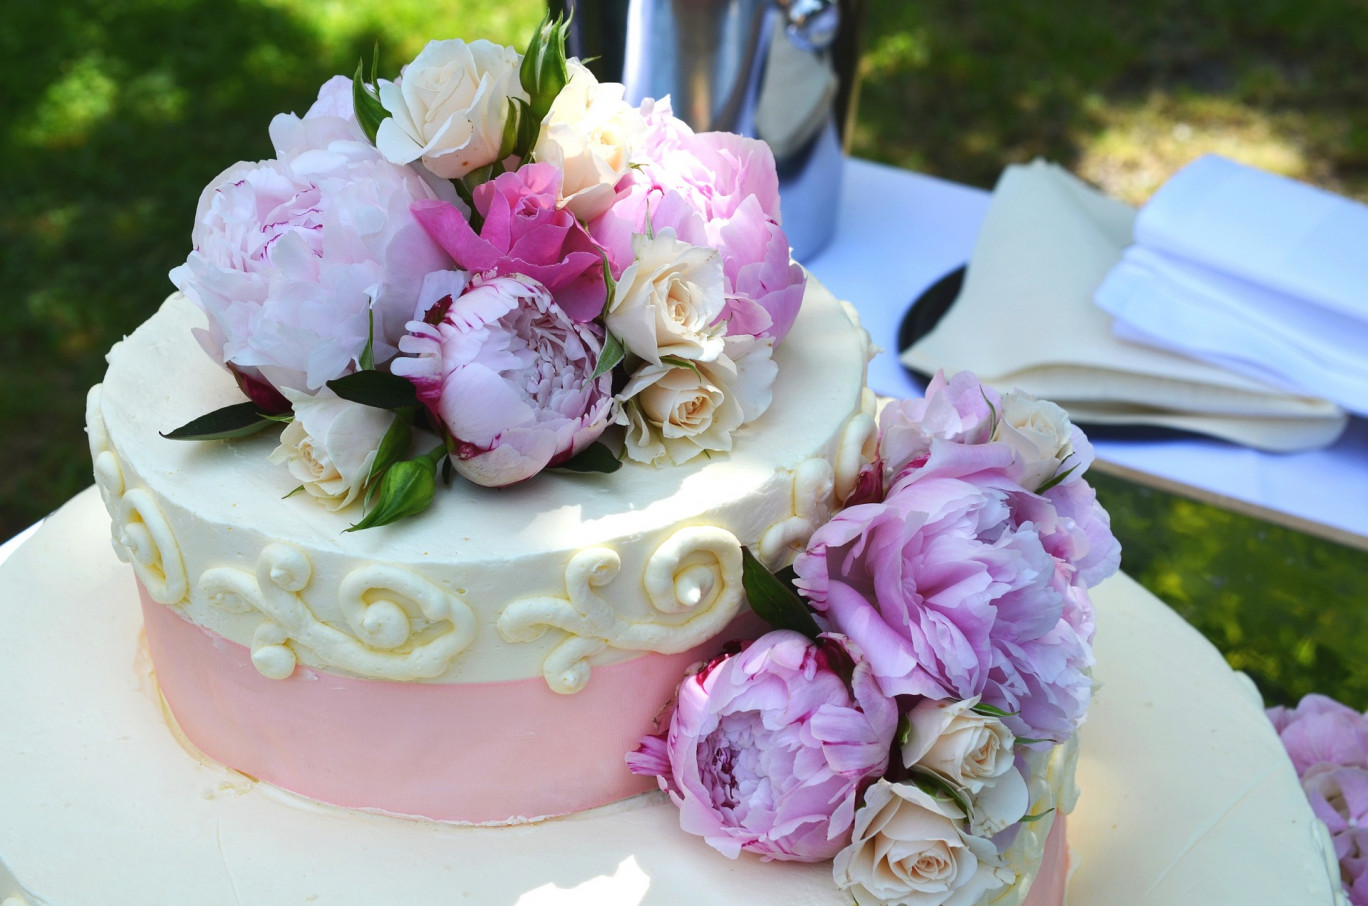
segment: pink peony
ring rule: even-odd
[[[1088,533],[1056,511],[1049,499],[1028,492],[1010,479],[1012,451],[1005,444],[957,445],[935,439],[927,464],[896,482],[883,502],[849,507],[817,530],[794,564],[802,588],[816,609],[859,645],[887,694],[963,699],[975,697],[1015,715],[1004,721],[1016,736],[1063,741],[1078,727],[1090,701],[1093,619],[1086,587],[1071,559],[1087,556]]]
[[[192,235],[194,248],[185,264],[171,271],[172,282],[208,315],[208,327],[196,335],[208,353],[235,373],[253,398],[283,400],[272,388],[315,392],[329,380],[353,371],[367,340],[373,311],[377,363],[391,358],[413,311],[424,274],[450,266],[450,261],[408,211],[414,201],[454,196],[450,186],[433,188],[417,170],[388,163],[364,140],[354,120],[337,115],[343,108],[338,82],[327,82],[315,107],[302,119],[283,113],[269,127],[277,159],[234,165],[214,179],[201,196]]]
[[[773,337],[778,344],[789,331],[801,305],[806,279],[802,269],[791,261],[788,241],[781,227],[777,177],[771,152],[763,142],[726,133],[694,133],[670,115],[668,105],[657,102],[647,115],[648,133],[639,165],[620,180],[613,207],[589,224],[591,234],[607,251],[615,276],[632,263],[632,235],[671,228],[682,242],[720,249],[723,261],[726,303],[721,319],[727,322],[729,333]]]
[[[1326,826],[1330,832],[1341,871],[1341,878],[1351,902],[1357,906],[1368,904],[1368,770],[1355,766],[1336,766],[1322,764],[1307,774],[1303,781],[1303,786],[1315,814]]]
[[[541,284],[524,277],[477,278],[467,286],[465,274],[447,271],[430,274],[421,297],[427,320],[409,323],[410,334],[399,341],[406,355],[393,361],[392,371],[414,382],[420,399],[455,439],[454,466],[468,480],[484,486],[507,486],[570,458],[593,442],[607,425],[611,400],[611,375],[590,381],[603,341],[596,327],[571,321]]]
[[[1269,715],[1299,775],[1304,775],[1316,765],[1324,763],[1368,769],[1368,717],[1324,695],[1312,694],[1304,697],[1295,709],[1276,707],[1269,710]]]
[[[522,274],[545,285],[563,311],[578,323],[600,316],[606,300],[601,253],[570,211],[556,208],[562,175],[552,164],[529,164],[514,172],[505,173],[473,190],[475,208],[485,221],[477,236],[462,211],[453,205],[436,202],[419,202],[412,211],[435,241],[445,248],[459,267],[473,273],[498,274]]]
[[[653,774],[681,810],[681,826],[733,859],[744,849],[769,860],[819,861],[831,858],[849,842],[860,787],[885,772],[897,720],[895,704],[880,691],[856,647],[840,636],[825,635],[816,643],[794,631],[773,631],[738,651],[720,656],[682,684],[667,735],[647,737],[627,761],[636,774]]]

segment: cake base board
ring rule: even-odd
[[[279,903],[371,906],[476,903],[482,906],[736,902],[753,906],[848,903],[831,883],[830,867],[726,859],[678,828],[677,812],[661,794],[650,794],[567,818],[501,829],[442,825],[320,806],[191,755],[169,730],[140,640],[139,605],[131,571],[110,550],[106,513],[93,489],[74,498],[0,568],[0,638],[9,642],[0,669],[0,896],[32,906]],[[1068,825],[1073,870],[1068,889],[1070,906],[1193,906],[1222,903],[1294,905],[1334,903],[1339,879],[1324,828],[1314,819],[1251,684],[1174,613],[1122,574],[1097,589],[1097,696],[1082,737],[1077,779],[1083,793]]]

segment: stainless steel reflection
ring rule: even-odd
[[[670,95],[675,113],[699,131],[726,130],[766,140],[774,153],[779,175],[785,229],[798,259],[811,256],[829,240],[837,219],[845,126],[853,109],[863,0],[549,0],[553,12],[572,14],[569,51],[589,63],[599,79],[624,82],[628,101]]]

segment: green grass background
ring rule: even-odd
[[[427,37],[482,36],[521,46],[541,11],[539,0],[416,2],[412,0],[9,0],[0,28],[0,288],[0,539],[37,520],[91,481],[82,429],[85,391],[103,374],[103,351],[149,315],[171,289],[165,273],[186,257],[195,202],[205,183],[232,162],[271,155],[266,126],[277,111],[304,111],[327,76],[350,72],[378,43],[387,75],[418,52]],[[1368,0],[1138,0],[1122,4],[1079,0],[876,0],[870,4],[854,153],[971,184],[990,187],[1005,164],[1044,155],[1119,197],[1139,204],[1182,163],[1213,150],[1368,201]],[[1317,688],[1368,707],[1368,556],[1120,481],[1098,479],[1127,552],[1125,567],[1191,619],[1278,702]]]

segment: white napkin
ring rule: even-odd
[[[1368,206],[1216,156],[1197,159],[1169,180],[1142,210],[1135,224],[1135,243],[1098,289],[1095,302],[1116,317],[1117,336],[1193,356],[1296,392],[1325,397],[1359,413],[1368,414]]]
[[[1092,189],[1057,166],[1038,161],[1026,166],[1009,166],[998,183],[958,299],[934,330],[902,354],[903,363],[923,372],[973,370],[987,383],[1003,389],[1014,387],[1057,402],[1082,422],[1174,426],[1269,450],[1307,449],[1332,443],[1346,424],[1343,412],[1325,401],[1288,394],[1261,382],[1185,357],[1114,338],[1111,317],[1092,303],[1093,294],[1131,240],[1135,210]]]

